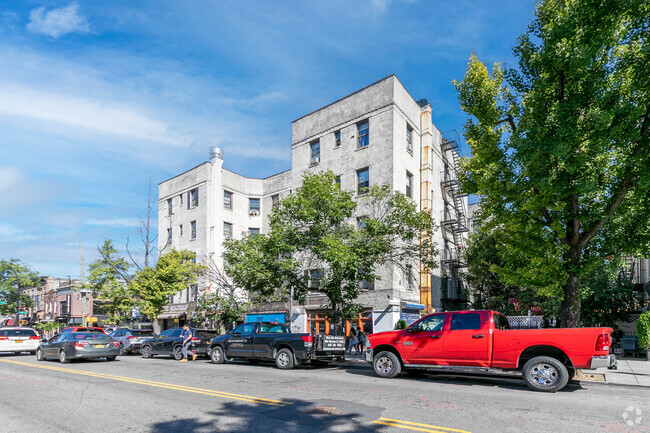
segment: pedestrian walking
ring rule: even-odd
[[[358,345],[358,351],[359,353],[363,353],[366,337],[362,330],[363,329],[359,329],[357,333]]]
[[[183,325],[183,330],[181,334],[182,342],[182,359],[178,362],[188,362],[189,349],[191,342],[192,337],[192,333],[187,324]],[[192,354],[192,361],[196,360],[198,354]]]
[[[357,334],[355,328],[351,328],[350,332],[348,336],[349,340],[348,349],[348,354],[351,354],[353,347],[355,350],[355,354],[359,354],[358,347],[358,343]]]

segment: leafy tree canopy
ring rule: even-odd
[[[34,287],[38,286],[40,283],[39,275],[28,266],[23,264],[20,260],[13,259],[7,260],[0,260],[0,301],[7,301],[4,303],[0,304],[0,314],[7,315],[12,314],[16,314],[16,308],[17,292],[19,288]],[[33,307],[33,302],[29,296],[21,293],[20,298],[20,302],[21,308],[28,308]]]
[[[383,264],[392,263],[414,279],[420,263],[429,270],[434,267],[435,248],[431,242],[419,242],[420,233],[432,234],[435,229],[431,216],[424,212],[418,212],[415,204],[400,193],[392,192],[389,186],[371,187],[356,203],[351,192],[341,190],[333,173],[328,171],[315,174],[305,173],[302,186],[279,203],[271,215],[269,232],[227,242],[224,255],[226,271],[238,286],[243,287],[253,295],[272,297],[281,289],[286,297],[291,291],[295,300],[304,303],[308,291],[319,291],[328,297],[333,321],[341,331],[342,318],[358,311],[359,307],[355,302],[360,292],[359,282],[379,279],[378,268]]]
[[[518,69],[504,69],[497,62],[490,71],[474,54],[470,58],[463,82],[455,82],[462,108],[471,116],[465,126],[465,135],[473,154],[461,164],[463,191],[481,196],[482,219],[487,226],[503,228],[504,263],[497,266],[504,283],[524,287],[534,286],[562,300],[562,326],[578,326],[580,322],[580,280],[600,261],[617,254],[642,254],[650,250],[650,143],[648,130],[650,126],[650,3],[645,0],[546,0],[538,3],[533,22],[514,48]]]
[[[93,293],[93,297],[98,298],[106,302],[106,310],[112,312],[115,318],[131,308],[138,301],[127,282],[132,278],[129,273],[130,265],[124,258],[119,255],[111,240],[105,240],[103,244],[98,247],[100,258],[91,263],[88,268],[89,272],[89,286]]]

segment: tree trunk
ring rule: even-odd
[[[581,326],[580,319],[580,307],[581,303],[579,287],[579,278],[577,272],[578,267],[580,266],[579,249],[572,247],[567,253],[565,257],[565,268],[569,272],[569,277],[563,288],[564,297],[561,306],[561,327],[568,328],[572,328]]]
[[[330,299],[332,310],[332,321],[335,326],[335,335],[345,335],[343,324],[343,320],[341,308],[341,304],[334,300]]]

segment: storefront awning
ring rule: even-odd
[[[416,310],[423,310],[425,309],[425,305],[416,303],[405,303],[404,305],[403,303],[403,308],[407,309]]]
[[[157,318],[158,320],[171,319],[178,318],[187,313],[184,312],[180,313],[176,312],[172,313],[166,313],[158,315]]]

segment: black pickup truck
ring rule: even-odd
[[[345,337],[341,336],[320,335],[314,336],[304,333],[291,333],[287,325],[271,322],[251,322],[240,325],[228,333],[219,336],[212,339],[210,345],[210,358],[213,363],[220,364],[228,361],[232,358],[243,358],[251,361],[262,360],[274,360],[279,369],[290,369],[299,364],[308,361],[315,364],[345,359]]]

